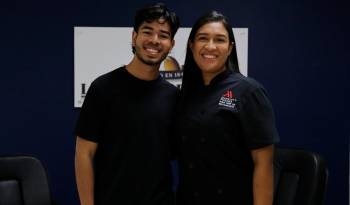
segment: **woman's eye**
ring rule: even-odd
[[[216,41],[221,43],[226,42],[226,39],[222,38],[217,39]]]
[[[206,41],[208,39],[205,37],[198,37],[197,40],[200,41]]]

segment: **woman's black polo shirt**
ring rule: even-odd
[[[190,93],[183,107],[183,113],[180,119],[180,141],[179,154],[180,179],[178,191],[178,203],[182,205],[203,205],[207,204],[224,205],[230,204],[249,205],[253,203],[252,183],[253,163],[251,156],[251,150],[269,145],[277,142],[278,138],[272,106],[263,87],[256,81],[240,74],[225,71],[213,79],[209,86],[202,86]]]

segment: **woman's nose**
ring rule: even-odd
[[[215,44],[211,39],[205,46],[206,49],[211,50],[216,48],[216,45]]]

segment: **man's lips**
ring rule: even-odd
[[[146,52],[152,55],[156,55],[161,52],[161,49],[156,47],[146,46],[144,48]]]

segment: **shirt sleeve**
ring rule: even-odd
[[[94,81],[90,86],[81,109],[78,119],[76,123],[75,131],[75,135],[90,141],[98,142],[101,135],[102,124],[104,104],[100,89],[98,87]]]
[[[279,138],[275,123],[275,119],[273,109],[271,104],[266,94],[266,92],[263,88],[259,87],[250,92],[244,96],[242,98],[240,117],[243,133],[247,147],[250,149],[255,149],[270,145],[278,142]]]

